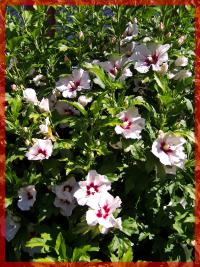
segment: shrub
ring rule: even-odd
[[[6,18],[6,163],[6,216],[7,261],[66,261],[71,262],[86,261],[119,261],[123,262],[140,261],[193,261],[194,217],[194,165],[193,136],[194,120],[193,116],[194,10],[189,6],[59,6],[55,7],[55,23],[49,24],[50,7],[35,6],[30,10],[24,7],[8,7]]]

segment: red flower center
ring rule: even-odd
[[[99,209],[97,213],[96,212],[96,216],[99,218],[102,218],[102,216],[105,220],[109,215],[110,209],[107,204],[102,207],[104,208]]]
[[[63,187],[63,191],[71,192],[72,191],[72,187],[69,185],[67,185]]]
[[[98,188],[99,186],[98,185],[94,185],[93,181],[91,184],[90,182],[90,184],[86,186],[87,190],[87,195],[93,195],[97,192],[99,191]]]
[[[67,115],[71,115],[72,116],[73,115],[73,111],[69,109],[65,108],[64,111],[65,114]]]
[[[38,154],[43,154],[45,158],[47,156],[47,152],[44,148],[44,150],[41,148],[38,149]]]
[[[66,199],[60,199],[61,202],[65,204],[70,204],[70,202]]]
[[[118,64],[115,63],[113,66],[113,68],[109,70],[110,73],[115,76],[117,75],[120,68]]]
[[[123,125],[121,127],[124,129],[130,129],[130,128],[132,124],[131,120],[130,122],[129,120],[126,116],[123,120]]]
[[[69,90],[72,92],[76,90],[77,90],[78,86],[80,86],[80,82],[82,81],[79,80],[77,81],[71,81],[69,82],[70,86],[71,86]]]
[[[167,144],[163,141],[160,146],[160,149],[166,153],[168,154],[173,152],[173,150],[169,147],[171,146]]]
[[[34,199],[33,198],[33,197],[31,193],[29,192],[27,192],[27,196],[28,200]]]
[[[145,60],[146,65],[149,66],[153,64],[155,65],[158,61],[158,56],[155,54],[151,55],[153,56],[148,56]]]

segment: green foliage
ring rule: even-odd
[[[13,240],[7,243],[7,261],[60,262],[89,262],[174,261],[194,261],[194,251],[192,243],[194,239],[194,93],[193,76],[180,80],[170,79],[167,74],[162,74],[151,70],[147,73],[139,73],[134,68],[134,61],[127,64],[134,75],[124,81],[120,81],[120,73],[114,80],[93,60],[106,61],[113,56],[122,54],[120,43],[127,23],[137,17],[139,29],[139,35],[133,38],[133,42],[142,43],[145,37],[151,38],[153,42],[161,44],[170,44],[169,54],[169,72],[176,71],[175,60],[182,55],[188,58],[188,64],[185,68],[193,73],[194,53],[194,7],[188,6],[56,6],[55,23],[52,28],[56,33],[50,38],[47,12],[50,6],[34,6],[32,11],[21,6],[7,8],[6,19],[6,199],[6,209],[10,210],[20,219],[21,227]],[[98,226],[88,226],[85,218],[86,208],[77,206],[70,217],[64,217],[54,205],[55,195],[52,191],[53,186],[69,179],[72,174],[78,181],[84,180],[88,172],[93,169],[107,177],[112,183],[112,194],[121,198],[122,206],[117,215],[122,218],[122,229],[111,229],[107,235],[100,234]],[[89,71],[92,89],[83,91],[87,97],[92,97],[92,102],[84,107],[78,101],[79,91],[76,99],[63,98],[61,94],[57,96],[58,100],[79,111],[79,115],[61,115],[55,109],[48,113],[42,113],[36,105],[24,101],[23,92],[25,88],[33,88],[40,100],[51,95],[59,78],[70,75],[75,67]],[[152,144],[158,136],[160,130],[173,133],[186,139],[184,147],[187,159],[184,169],[177,168],[176,175],[166,174],[164,167],[151,151]],[[127,139],[115,133],[115,127],[122,122],[116,115],[131,107],[136,107],[145,121],[145,128],[141,134],[142,139]],[[34,142],[34,138],[50,138],[53,143],[53,153],[50,158],[42,161],[29,161],[25,155]],[[30,211],[22,211],[17,206],[19,188],[30,184],[35,185],[37,190],[37,199]],[[48,115],[50,120],[48,134],[44,137],[39,131],[39,126],[43,123]],[[37,86],[32,79],[42,73],[44,85]],[[182,36],[187,37],[181,46],[177,40]],[[159,27],[162,21],[164,28]],[[137,87],[136,80],[140,83]]]

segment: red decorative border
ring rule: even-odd
[[[122,263],[123,262],[115,263],[42,263],[20,262],[5,262],[5,240],[0,232],[0,267],[56,267],[74,267],[78,265],[82,267],[86,265],[93,267],[162,267],[196,267],[200,266],[200,142],[199,144],[200,136],[200,0],[34,0],[0,0],[0,222],[1,228],[5,233],[5,206],[4,208],[5,200],[5,141],[5,110],[4,112],[5,102],[5,9],[7,5],[84,5],[191,5],[195,7],[195,262],[154,262]]]

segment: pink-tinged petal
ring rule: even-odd
[[[68,217],[72,215],[72,213],[73,209],[77,206],[73,203],[69,203],[71,204],[65,206],[64,208],[60,208],[60,212],[63,216]]]
[[[115,225],[114,220],[114,219],[113,215],[109,215],[106,219],[102,218],[98,218],[98,223],[104,227],[109,229],[110,228],[111,228]]]
[[[90,80],[88,72],[84,71],[83,75],[82,76],[80,86],[85,89],[90,89]]]
[[[73,80],[76,81],[81,80],[82,76],[84,72],[84,70],[82,69],[75,69],[75,71],[74,69],[72,73],[73,75]]]
[[[151,66],[147,66],[145,62],[141,61],[143,62],[136,62],[134,66],[134,67],[138,72],[143,73],[147,73],[149,71],[150,67]]]
[[[87,196],[87,200],[86,205],[91,208],[95,210],[97,210],[99,207],[99,200],[101,197],[101,193],[97,193],[93,195]]]
[[[166,45],[159,45],[157,49],[156,50],[156,51],[158,54],[160,56],[164,54],[170,49],[170,45],[168,44],[164,44]]]
[[[90,170],[88,173],[87,178],[87,182],[88,184],[95,181],[96,176],[98,176],[98,172],[97,174],[96,170]]]
[[[109,232],[109,228],[104,228],[106,227],[99,226],[99,229],[100,233],[105,234],[107,234]]]
[[[76,199],[79,205],[83,206],[86,205],[86,204],[88,200],[87,196],[86,191],[82,189],[78,189],[74,194],[74,196]]]
[[[159,64],[160,62],[156,63],[158,64],[152,64],[152,67],[153,71],[159,72],[161,68]],[[161,64],[162,64],[163,63],[161,63]]]
[[[129,118],[131,120],[141,118],[140,116],[137,108],[133,107],[134,108],[130,108],[125,112],[125,116]]]
[[[115,211],[116,209],[120,207],[122,202],[120,198],[118,196],[115,198],[114,199],[112,203],[111,212]]]
[[[71,79],[71,76],[67,77],[68,78],[64,77],[66,78],[60,78],[58,82],[56,82],[56,87],[59,91],[63,92],[62,91],[66,90],[68,84]]]
[[[151,52],[145,45],[141,44],[142,45],[137,45],[135,48],[135,54],[133,55],[133,59],[137,61],[143,61],[147,56],[151,55]]]
[[[106,72],[110,72],[110,71],[113,67],[112,63],[108,61],[104,62],[99,62],[99,64]]]
[[[75,98],[77,95],[77,90],[72,91],[68,90],[66,90],[62,92],[63,97],[66,98]]]
[[[123,128],[122,127],[117,125],[115,128],[115,132],[118,134],[122,134],[123,132]]]
[[[172,165],[170,158],[165,152],[161,151],[159,154],[159,158],[161,163],[165,165]]]
[[[89,209],[86,213],[86,220],[88,225],[93,226],[94,226],[98,223],[96,215],[94,210]]]

